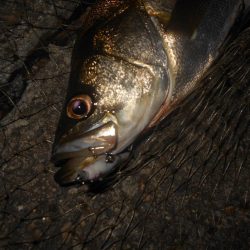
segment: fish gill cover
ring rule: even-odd
[[[135,146],[129,164],[114,175],[104,188],[102,182],[91,185],[92,193],[86,193],[86,186],[59,187],[53,180],[55,169],[50,160],[51,149],[67,86],[70,68],[70,59],[76,31],[81,25],[84,14],[91,2],[79,1],[52,1],[5,1],[0,8],[1,45],[0,86],[0,112],[5,118],[0,121],[0,249],[175,249],[249,249],[250,220],[249,193],[250,180],[249,147],[250,97],[249,85],[250,73],[250,39],[249,16],[240,19],[231,38],[225,45],[219,58],[203,79],[198,88],[184,100],[174,112]],[[14,108],[9,114],[12,104]]]

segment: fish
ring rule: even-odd
[[[138,137],[156,126],[171,113],[186,96],[193,91],[206,72],[219,55],[222,47],[230,33],[231,28],[236,21],[243,3],[237,0],[207,1],[188,1],[160,0],[127,1],[123,0],[103,0],[95,4],[86,15],[85,22],[76,39],[72,54],[70,78],[65,102],[55,137],[52,153],[52,160],[56,166],[61,168],[55,173],[55,180],[61,185],[69,185],[73,183],[86,183],[101,180],[129,159],[131,147]]]

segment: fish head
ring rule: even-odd
[[[107,174],[120,162],[125,160],[128,156],[126,150],[138,135],[142,133],[159,110],[169,93],[168,73],[165,69],[166,58],[157,33],[146,16],[133,10],[112,19],[108,22],[91,29],[77,39],[73,52],[71,72],[66,100],[60,119],[53,150],[53,161],[61,167],[55,176],[57,182],[64,184],[70,183],[80,179],[82,181],[93,181]],[[135,17],[138,23],[137,27],[134,24]]]

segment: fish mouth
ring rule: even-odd
[[[109,170],[114,164],[114,162],[106,160],[113,157],[108,157],[111,150],[115,149],[117,144],[117,124],[113,121],[105,121],[105,120],[93,126],[83,134],[77,133],[63,137],[55,148],[52,158],[52,162],[57,166],[61,167],[59,171],[55,175],[55,180],[61,185],[65,185],[79,181],[90,181],[98,178],[103,173]]]
[[[86,157],[82,157],[74,158],[66,160],[65,165],[57,171],[54,177],[55,181],[61,185],[61,186],[65,186],[77,183],[87,183],[92,182],[99,179],[103,176],[111,172],[117,164],[123,162],[129,158],[130,152],[124,152],[116,155],[111,155],[111,160],[107,160],[108,156],[104,154],[97,157],[92,156]]]
[[[65,159],[78,157],[84,155],[88,155],[88,154],[97,156],[98,155],[109,152],[116,147],[117,141],[117,126],[112,120],[101,125],[95,125],[93,129],[91,129],[86,132],[82,134],[75,134],[64,137],[55,148],[52,160],[56,162]]]

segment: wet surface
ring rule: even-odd
[[[17,74],[13,81],[17,89],[9,85],[4,91],[17,100],[21,97],[16,106],[0,123],[0,249],[237,249],[250,249],[250,216],[249,197],[250,175],[249,152],[250,93],[249,89],[250,69],[250,29],[245,29],[223,50],[219,59],[196,90],[161,124],[133,150],[133,157],[125,168],[117,171],[114,176],[113,185],[101,193],[86,192],[87,186],[59,187],[54,180],[55,167],[50,163],[51,149],[68,81],[71,51],[74,37],[61,44],[48,42],[47,46],[41,46],[48,54],[31,65],[32,74]],[[51,3],[35,1],[26,1],[26,7],[13,2],[8,1],[2,6],[1,15],[13,9],[13,13],[1,23],[5,31],[1,35],[5,42],[1,44],[1,90],[12,74],[22,66],[23,61],[48,31],[52,35],[60,27],[61,15],[67,21],[78,6],[78,1],[55,1],[57,12]],[[47,25],[47,29],[40,29],[22,24],[27,19],[34,25]],[[103,191],[102,186],[94,185],[92,190]],[[13,49],[7,50],[13,43],[18,45]],[[23,78],[26,82],[26,90],[23,86]],[[0,102],[6,103],[2,96]],[[20,13],[20,19],[16,19]]]

